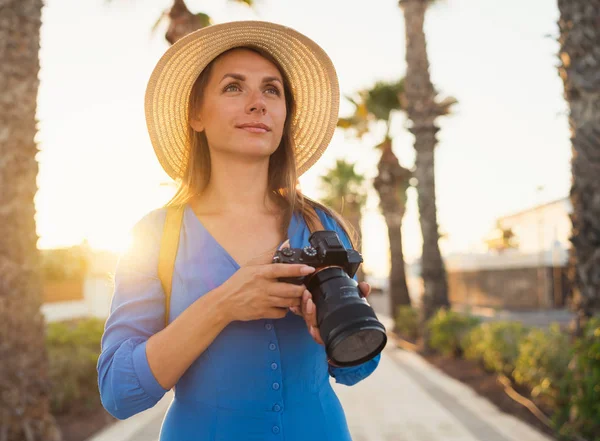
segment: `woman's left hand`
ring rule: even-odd
[[[301,309],[295,307],[289,308],[292,312],[304,318],[309,332],[315,341],[319,344],[324,345],[324,343],[322,339],[318,328],[317,319],[316,307],[312,299],[312,294],[307,290],[305,290],[302,298]],[[366,298],[370,295],[371,289],[370,285],[365,282],[360,282],[358,286],[363,297]]]

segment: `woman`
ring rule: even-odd
[[[311,226],[337,231],[347,248],[352,247],[342,220],[328,209],[303,197],[296,187],[297,178],[317,160],[332,137],[338,116],[338,83],[331,61],[315,43],[291,29],[265,22],[237,22],[212,26],[189,35],[172,46],[159,61],[149,81],[146,97],[146,116],[152,144],[165,171],[181,184],[170,205],[184,206],[183,222],[173,276],[168,325],[163,322],[165,294],[157,275],[158,258],[166,208],[152,211],[134,227],[134,244],[120,259],[115,276],[115,292],[102,341],[102,351],[98,363],[99,387],[104,408],[121,420],[153,406],[174,386],[176,394],[162,424],[161,441],[315,440],[350,441],[343,410],[328,380],[331,375],[341,384],[352,385],[370,375],[378,364],[379,356],[357,367],[341,368],[328,362],[316,321],[315,305],[305,287],[279,282],[277,278],[304,276],[315,270],[305,265],[271,264],[273,253],[282,246],[301,247],[307,245]],[[365,297],[371,289],[364,282],[359,288]]]

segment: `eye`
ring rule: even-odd
[[[232,83],[228,85],[223,89],[224,92],[233,91],[240,91],[241,89],[237,83]]]
[[[271,85],[267,87],[266,91],[274,94],[278,96],[282,95],[281,94],[281,92],[278,87],[274,86],[275,85]]]

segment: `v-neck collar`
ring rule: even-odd
[[[235,260],[227,250],[223,247],[203,224],[189,205],[190,204],[185,204],[184,213],[192,217],[194,222],[199,226],[208,238],[222,253],[232,265],[237,272],[242,266]],[[290,246],[292,246],[292,235],[297,232],[298,222],[297,217],[294,213],[290,222],[287,233],[287,236],[290,240]],[[284,237],[284,240],[278,244],[277,248],[278,250],[286,240]]]

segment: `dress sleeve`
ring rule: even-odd
[[[343,385],[351,386],[361,381],[369,376],[377,367],[380,361],[381,355],[379,353],[376,357],[360,365],[351,367],[336,367],[329,365],[328,370],[331,377],[335,378],[336,383],[345,384]],[[335,231],[346,248],[352,248],[351,242],[346,234],[339,224],[332,218],[328,216],[320,210],[316,210],[325,229],[329,229]],[[354,278],[356,281],[356,276]]]
[[[159,384],[151,371],[146,354],[146,345],[148,338],[164,327],[165,296],[157,274],[158,256],[163,225],[166,213],[157,209],[146,216],[135,225],[132,232],[133,240],[129,249],[120,256],[115,272],[114,293],[101,342],[101,352],[97,365],[99,391],[104,408],[117,419],[125,419],[155,405],[167,391]]]

